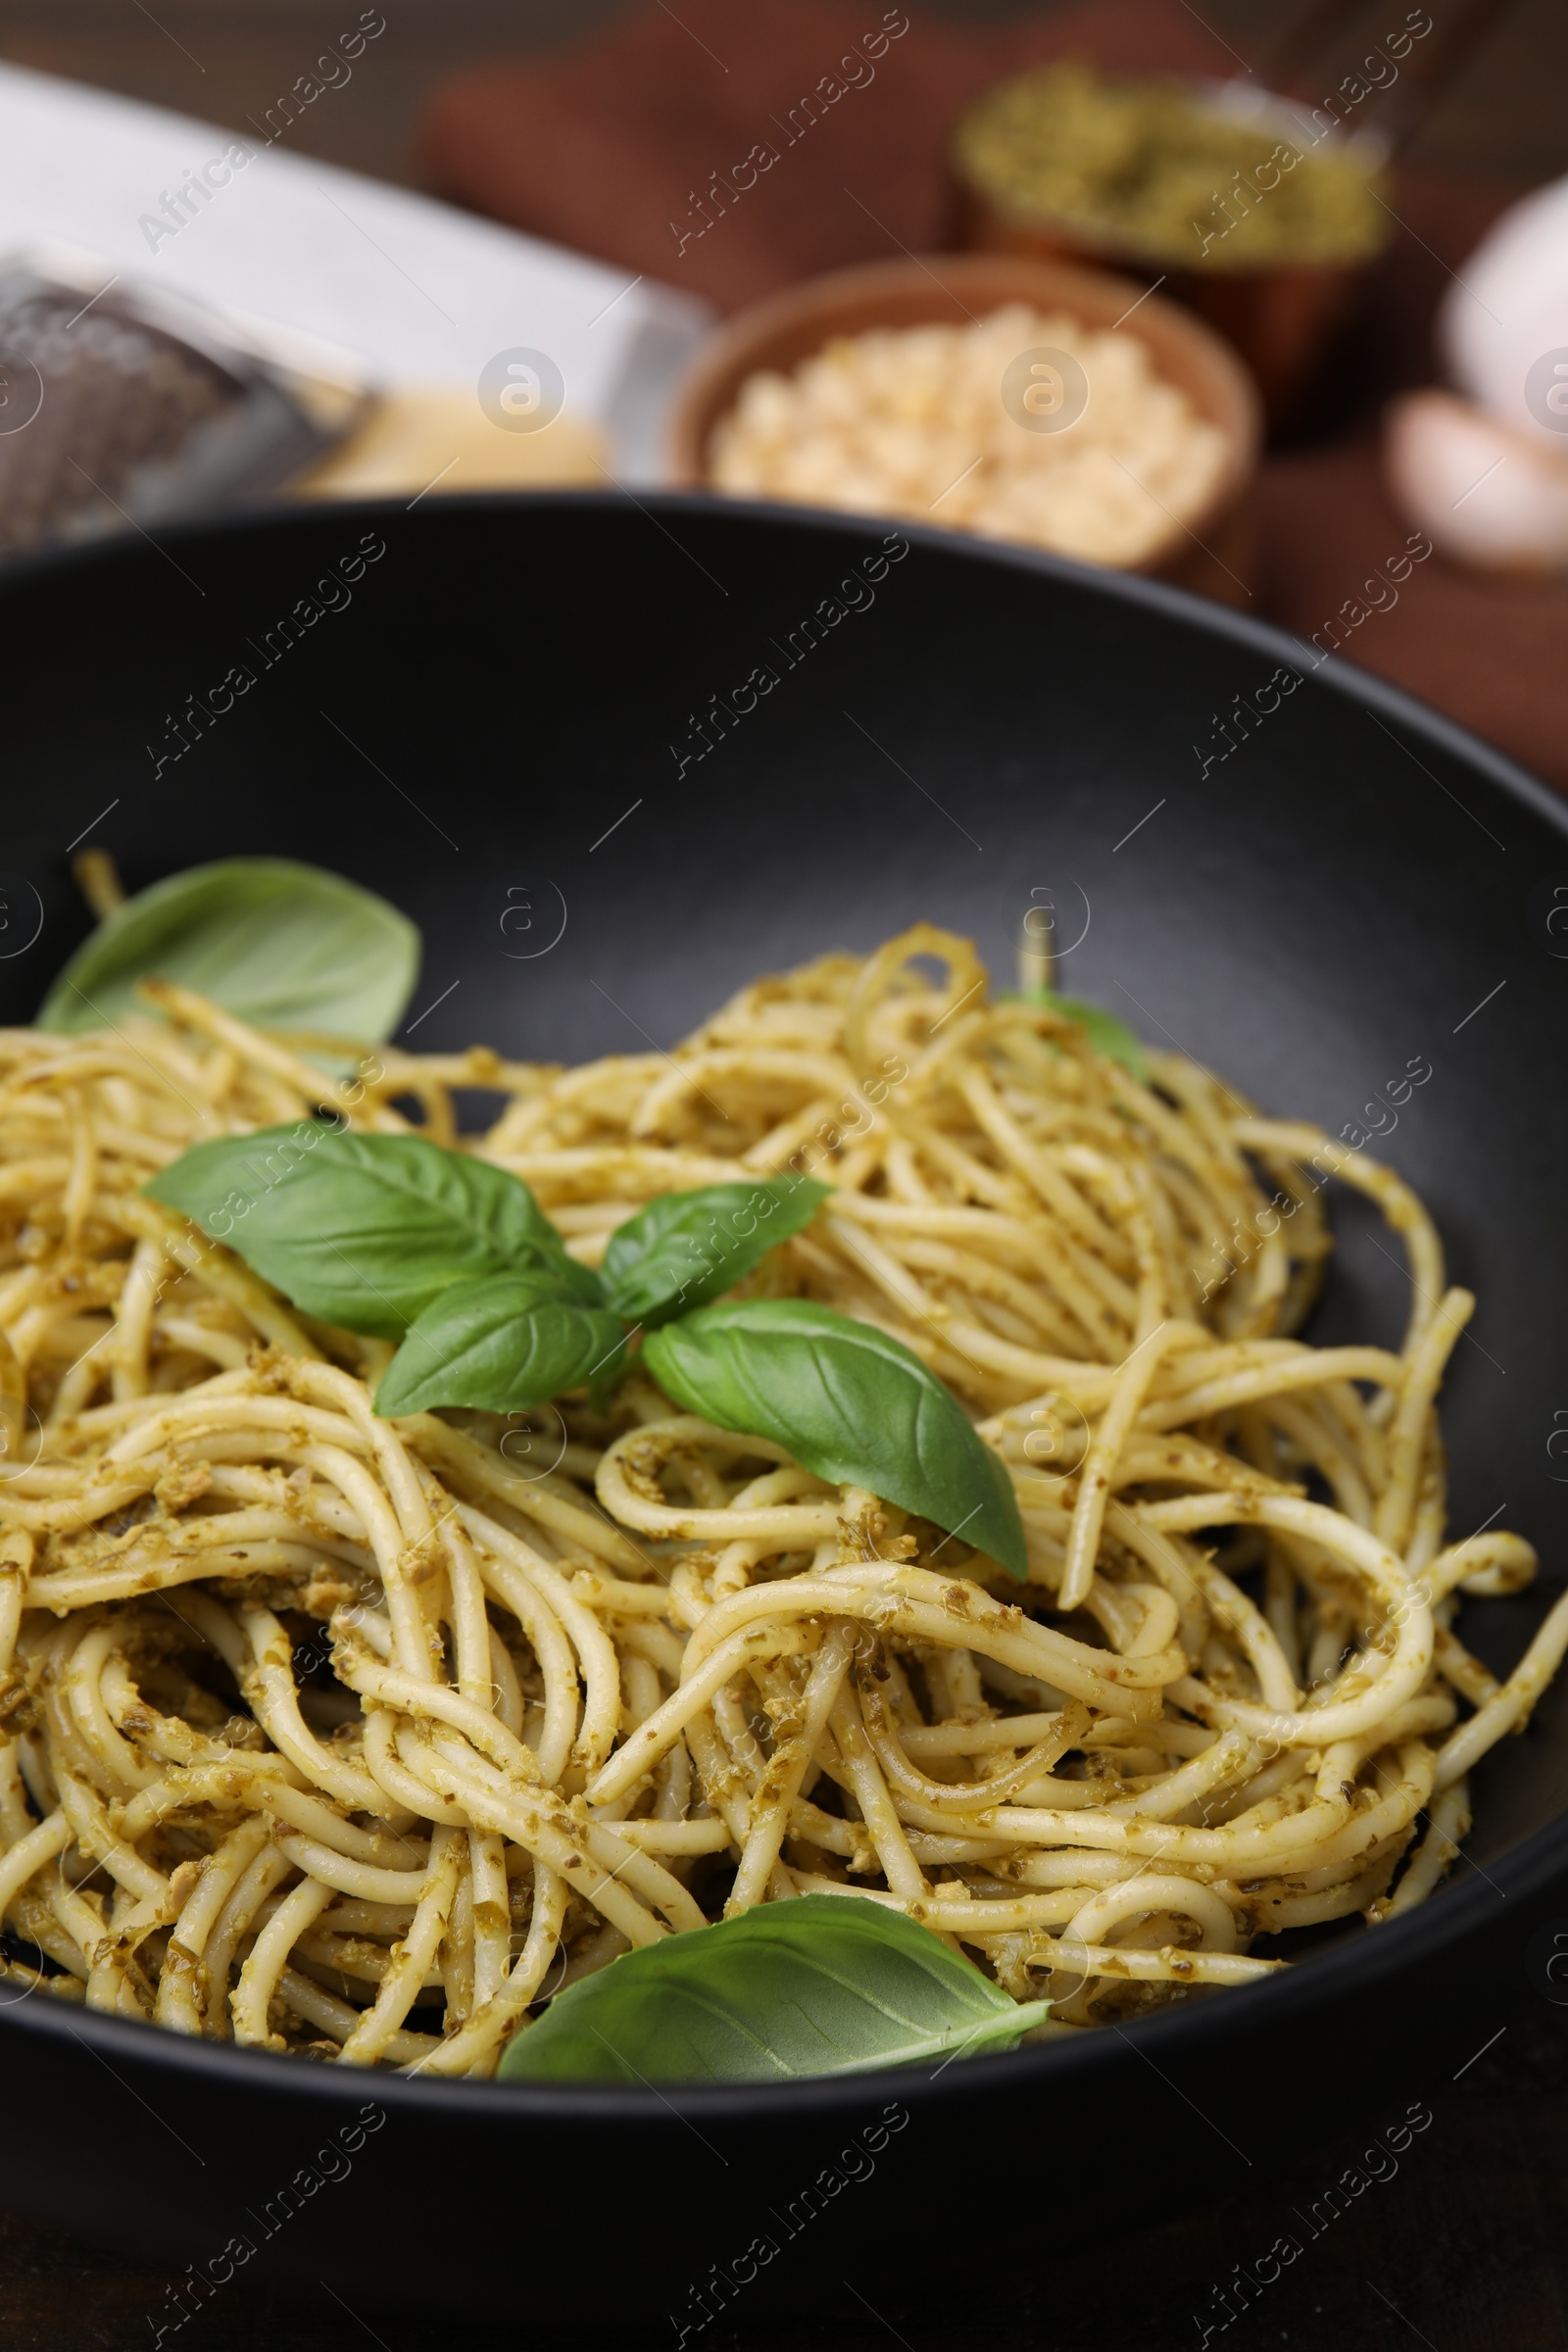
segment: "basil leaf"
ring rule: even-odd
[[[609,1301],[628,1322],[652,1329],[727,1292],[759,1263],[769,1248],[807,1227],[832,1188],[815,1180],[786,1177],[719,1185],[657,1198],[613,1232],[601,1268]]]
[[[1096,1052],[1121,1065],[1141,1084],[1147,1084],[1150,1074],[1146,1052],[1140,1039],[1118,1016],[1093,1003],[1063,996],[1048,988],[1035,988],[1025,991],[1008,993],[1002,1001],[1020,1002],[1059,1011],[1081,1026]]]
[[[315,1120],[196,1145],[150,1182],[145,1190],[231,1247],[300,1309],[352,1330],[397,1339],[440,1293],[457,1280],[506,1273],[544,1277],[563,1295],[597,1304],[601,1292],[594,1272],[574,1262],[524,1183],[497,1166],[416,1136],[367,1135]]]
[[[539,2020],[514,2036],[500,2060],[498,2080],[526,2082],[760,2082],[857,2073],[1008,2048],[1051,2008],[1047,2000],[1020,2005],[924,1927],[864,1896],[811,1895],[763,1905],[714,1926],[664,1937],[624,1954],[557,1996]]]
[[[376,1390],[375,1412],[385,1418],[444,1406],[465,1406],[500,1412],[521,1411],[619,1370],[626,1337],[619,1317],[565,1297],[546,1279],[509,1274],[455,1285],[443,1291],[416,1318]]]
[[[854,1483],[960,1536],[1021,1580],[1028,1572],[1021,1520],[1006,1468],[977,1433],[949,1390],[906,1346],[869,1324],[802,1299],[747,1299],[712,1304],[649,1335],[643,1353],[654,1378],[677,1403],[725,1429],[767,1438],[785,1446],[804,1467],[834,1483]]]
[[[270,1029],[318,1029],[372,1043],[388,1039],[400,1020],[416,980],[421,945],[416,927],[385,901],[337,875],[293,860],[243,858],[198,866],[156,883],[106,916],[58,975],[37,1016],[38,1027],[76,1034],[120,1022],[137,1006],[136,982],[156,975],[199,991],[250,1024]]]

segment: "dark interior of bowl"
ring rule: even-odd
[[[1054,909],[1063,986],[1213,1066],[1268,1110],[1318,1120],[1332,1135],[1385,1128],[1374,1149],[1422,1192],[1479,1309],[1444,1392],[1455,1533],[1499,1520],[1537,1543],[1554,1590],[1568,1512],[1568,1222],[1560,1207],[1568,1146],[1568,935],[1566,811],[1496,757],[1363,674],[1178,593],[928,534],[706,503],[563,497],[312,511],[116,547],[8,574],[0,595],[7,657],[9,778],[0,1018],[24,1021],[88,922],[69,870],[78,841],[110,849],[129,888],[224,853],[296,854],[374,886],[420,922],[426,959],[406,1034],[421,1049],[489,1041],[512,1054],[564,1059],[668,1045],[750,976],[840,945],[862,950],[920,917],[971,934],[1004,981],[1030,905]],[[1473,1854],[1485,1863],[1554,1819],[1568,1794],[1568,1709],[1560,1690],[1480,1771]],[[1313,1336],[1396,1338],[1409,1296],[1385,1235],[1337,1187],[1341,1253]],[[1540,1609],[1535,1599],[1472,1607],[1466,1624],[1494,1664],[1512,1662]],[[1431,1077],[1398,1101],[1412,1063]]]

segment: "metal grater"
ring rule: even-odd
[[[374,395],[368,374],[357,361],[280,329],[138,285],[93,256],[41,247],[0,261],[0,561],[138,524],[142,527],[266,497],[315,462],[360,421]]]

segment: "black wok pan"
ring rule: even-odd
[[[1412,1058],[1433,1069],[1377,1148],[1424,1193],[1480,1311],[1445,1393],[1456,1533],[1500,1516],[1542,1547],[1548,1591],[1563,1560],[1568,1418],[1566,1057],[1568,811],[1495,754],[1364,674],[1180,592],[928,533],[685,499],[561,497],[313,510],[119,544],[7,572],[0,590],[8,788],[0,1018],[24,1021],[88,922],[68,870],[78,838],[108,847],[130,887],[223,853],[292,853],[360,878],[415,915],[427,941],[413,1042],[566,1058],[668,1043],[754,972],[841,944],[863,949],[921,915],[972,934],[1003,975],[1030,904],[1054,910],[1064,984],[1214,1065],[1270,1109],[1359,1129]],[[885,2316],[914,2324],[879,2249],[924,2289],[959,2266],[968,2224],[986,2225],[986,2275],[1004,2296],[1007,2260],[1157,2218],[1119,2187],[1156,2159],[1170,2200],[1223,2192],[1306,2136],[1438,2087],[1528,1998],[1527,1948],[1568,1906],[1568,1709],[1557,1692],[1481,1770],[1470,1857],[1427,1907],[1375,1931],[1336,1934],[1285,1976],[1071,2043],[914,2073],[767,2091],[560,2093],[368,2076],[205,2043],[29,1998],[0,2012],[0,2201],[185,2265],[200,2278],[151,2328],[261,2276],[326,2282],[352,2304],[505,2315],[516,2339],[560,2340],[556,2317],[670,2316],[677,2344],[847,2280]],[[1313,1336],[1396,1336],[1405,1278],[1343,1199],[1340,1260]],[[1470,1634],[1495,1666],[1512,1663],[1543,1603],[1472,1604]]]

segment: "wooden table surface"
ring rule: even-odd
[[[1229,2352],[1568,2352],[1568,2012],[1523,1989],[1504,2034],[1453,2081],[1411,2085],[1435,2119],[1385,2179],[1357,2166],[1370,2131],[1306,2151],[1273,2180],[1242,2180],[1229,2200],[1198,2216],[1163,2223],[1088,2252],[1051,2244],[1048,2194],[1041,2199],[1041,2290],[1031,2299],[998,2296],[979,2271],[893,2328],[825,2281],[822,2317],[808,2326],[748,2310],[744,2335],[718,2321],[706,2334],[707,2351],[803,2352],[898,2342],[916,2352],[1200,2352],[1205,2339]],[[308,0],[0,0],[0,56],[235,125],[272,102],[353,9]],[[383,0],[390,30],[367,71],[301,125],[300,144],[348,167],[406,179],[411,127],[433,78],[453,67],[567,37],[616,14],[624,0]],[[1568,171],[1568,11],[1559,0],[1519,0],[1428,125],[1417,152],[1428,163],[1519,179]],[[146,2352],[165,2305],[166,2276],[22,2218],[0,2215],[0,2343],[6,2352]],[[380,2311],[351,2314],[325,2294],[299,2302],[233,2286],[180,2329],[181,2352],[340,2352],[373,2341],[389,2352],[447,2352],[454,2328]],[[1203,0],[1203,17],[1253,55],[1294,9],[1279,0]],[[584,2336],[622,2352],[668,2352],[669,2325],[602,2334],[585,2314]],[[1235,2295],[1237,2265],[1253,2274],[1282,2236],[1303,2249],[1272,2283]],[[1313,2236],[1304,2219],[1349,2169],[1364,2184],[1336,2221]],[[1096,2159],[1113,2183],[1137,2180],[1147,2156],[1121,2161],[1109,2132]],[[955,14],[1000,15],[1016,0],[949,0]],[[17,2130],[0,2079],[0,2132]]]

